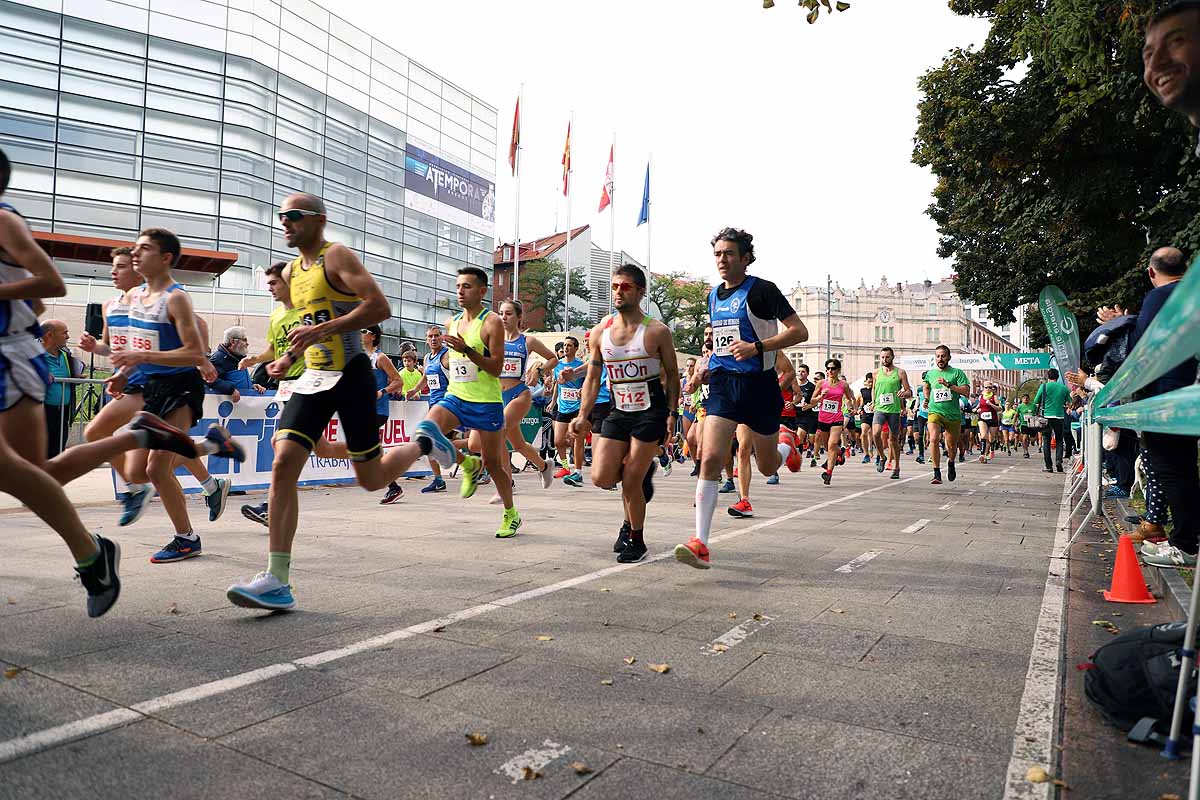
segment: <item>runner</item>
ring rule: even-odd
[[[691,446],[691,430],[696,420],[696,410],[694,394],[686,389],[692,380],[696,367],[697,359],[690,356],[686,361],[685,373],[680,382],[680,400],[679,413],[682,420],[683,438],[688,445],[688,450],[694,462],[692,477],[698,475],[699,465],[699,460]]]
[[[599,391],[594,405],[589,415],[589,420],[592,431],[600,431],[604,420],[612,410],[612,399],[607,370],[601,370]],[[582,486],[582,475],[578,473],[563,479],[565,484],[577,487]],[[585,353],[590,351],[590,331],[585,332],[583,345]],[[596,437],[590,433],[585,438],[585,443],[589,446],[593,445]],[[585,365],[580,372],[585,379],[589,368]],[[594,459],[594,447],[590,452]]]
[[[979,420],[978,425],[978,430],[980,442],[980,463],[986,463],[994,458],[997,432],[999,428],[1000,420],[1001,406],[996,396],[994,384],[988,383],[980,393],[976,406]]]
[[[66,286],[50,259],[34,240],[25,221],[13,206],[0,200],[0,388],[0,490],[19,499],[62,538],[74,558],[74,568],[87,594],[87,614],[92,618],[103,616],[117,601],[121,588],[119,574],[120,548],[117,543],[87,531],[61,485],[88,472],[116,454],[140,447],[195,457],[198,449],[189,437],[151,414],[144,413],[137,416],[130,430],[96,442],[71,447],[51,461],[46,461],[46,431],[42,402],[49,379],[39,355],[43,352],[37,315],[43,308],[40,298],[65,296]],[[11,169],[6,155],[0,149],[0,199],[7,189]]]
[[[876,467],[879,473],[885,472],[884,455],[885,451],[892,466],[891,479],[900,479],[901,435],[904,427],[902,423],[905,402],[912,394],[906,371],[894,366],[894,350],[890,347],[883,347],[880,352],[880,366],[873,375],[873,385],[875,393],[875,400],[871,431],[879,456]],[[884,435],[885,427],[887,431],[886,441]]]
[[[697,365],[683,390],[692,396],[692,406],[696,414],[696,419],[689,432],[687,442],[695,464],[691,476],[699,477],[703,438],[703,424],[706,414],[705,403],[709,394],[709,388],[706,382],[700,379],[702,369],[708,365],[712,348],[712,326],[705,326],[703,333],[702,353]]]
[[[132,253],[133,266],[146,283],[128,294],[128,328],[115,334],[119,337],[127,336],[127,347],[112,350],[110,359],[118,371],[107,381],[111,392],[122,393],[136,367],[145,378],[143,409],[163,418],[169,425],[187,431],[203,416],[204,381],[197,366],[206,361],[204,346],[188,293],[176,282],[172,271],[182,252],[178,237],[163,228],[149,228],[140,233]],[[202,542],[190,523],[184,493],[174,473],[177,457],[173,453],[137,451],[127,459],[129,497],[118,524],[125,527],[137,521],[147,510],[152,491],[156,491],[174,527],[174,538],[150,558],[151,563],[169,563],[197,556],[202,552]],[[241,460],[245,456],[222,428],[210,429],[212,453]]]
[[[143,279],[133,268],[131,246],[112,249],[112,268],[109,274],[120,294],[103,303],[104,323],[101,341],[85,332],[80,337],[81,350],[109,358],[114,350],[128,347],[129,293],[143,283]],[[84,432],[86,441],[92,442],[103,440],[131,421],[143,409],[145,376],[135,367],[121,394],[112,397],[87,425]],[[231,485],[229,478],[212,478],[201,458],[189,458],[182,463],[193,475],[200,485],[208,511],[209,521],[214,523],[224,512]],[[110,458],[110,465],[127,485],[130,480],[122,452]],[[202,319],[196,317],[202,341],[207,339],[207,331]],[[127,491],[117,497],[126,508],[131,500]]]
[[[385,426],[390,416],[391,395],[400,392],[406,395],[407,383],[398,372],[390,358],[383,353],[379,346],[382,336],[382,329],[378,324],[364,327],[360,333],[362,341],[362,346],[370,361],[375,385],[375,418],[377,429]],[[379,502],[380,506],[398,503],[403,498],[403,488],[394,480],[389,483],[384,496]],[[407,353],[406,367],[409,363],[415,364],[415,352],[411,356]],[[414,386],[422,380],[420,372],[412,369],[416,376]]]
[[[949,348],[940,344],[935,351],[935,368],[927,371],[923,379],[925,406],[928,410],[928,423],[934,476],[930,483],[938,485],[942,483],[940,466],[941,444],[944,438],[947,450],[947,477],[952,482],[957,478],[954,460],[959,447],[958,440],[962,425],[962,409],[959,400],[968,396],[970,391],[969,381],[963,370],[950,366],[951,354]]]
[[[789,359],[784,359],[784,364],[777,358],[777,371],[780,375],[781,387],[781,395],[783,399],[783,408],[781,415],[780,424],[792,432],[797,438],[799,449],[803,448],[803,441],[799,432],[798,415],[798,408],[801,398],[796,388],[796,372]],[[766,485],[778,485],[780,481],[778,472],[767,478]],[[785,368],[788,376],[785,382],[781,365]]]
[[[751,456],[753,449],[753,430],[745,424],[739,424],[735,434],[737,446],[737,466],[735,471],[740,499],[726,510],[729,515],[736,518],[750,518],[754,516],[750,496],[750,489],[752,473]],[[776,372],[780,386],[781,398],[790,397],[791,393],[785,395],[782,387],[790,385],[795,381],[795,372],[789,359],[781,352],[776,352]],[[782,413],[786,408],[781,411],[779,431],[788,431],[795,440],[794,417],[789,419]],[[779,483],[778,469],[766,480],[770,484],[774,478],[774,485]]]
[[[580,392],[586,372],[578,355],[579,341],[573,336],[567,336],[564,341],[563,354],[552,371],[555,380],[557,404],[554,420],[554,438],[560,466],[554,477],[561,478],[569,485],[577,487],[582,485],[582,471],[584,454],[584,439],[571,437],[569,426],[578,414]],[[568,450],[572,452],[574,471],[569,470]]]
[[[1020,426],[1020,444],[1024,451],[1023,458],[1030,459],[1029,449],[1030,439],[1036,435],[1037,431],[1029,426],[1030,417],[1035,416],[1036,406],[1030,402],[1028,393],[1020,396],[1020,401],[1017,406],[1018,418]]]
[[[756,260],[751,235],[741,230],[725,227],[711,242],[721,282],[709,294],[709,315],[713,331],[713,352],[708,364],[699,370],[701,380],[708,379],[710,392],[707,405],[700,478],[697,482],[695,535],[686,543],[675,547],[675,558],[691,566],[706,569],[711,565],[707,544],[716,505],[720,466],[728,451],[738,423],[751,427],[757,465],[762,474],[770,476],[784,459],[793,473],[800,465],[795,436],[785,429],[780,432],[778,423],[782,402],[774,369],[774,352],[807,340],[807,330],[788,301],[772,282],[747,275],[747,268]]]
[[[553,369],[558,360],[550,349],[535,337],[527,337],[523,332],[523,306],[515,300],[507,300],[500,304],[499,314],[504,330],[504,360],[500,380],[504,405],[505,437],[513,451],[519,452],[537,469],[544,489],[553,484],[553,462],[545,460],[525,439],[521,429],[521,424],[533,403],[529,383],[538,381],[545,369]],[[535,366],[527,362],[531,351],[546,360],[543,366]],[[507,456],[500,464],[511,480],[511,460]],[[488,502],[495,504],[501,501],[498,493]]]
[[[605,490],[621,483],[625,517],[614,548],[619,563],[636,563],[647,556],[644,534],[646,506],[653,496],[653,477],[657,452],[667,433],[666,423],[671,409],[676,403],[678,369],[673,339],[665,325],[644,315],[640,307],[646,292],[646,274],[636,265],[623,265],[614,270],[611,288],[615,313],[596,326],[589,337],[589,367],[582,391],[580,412],[571,425],[573,436],[583,438],[592,427],[592,414],[600,392],[602,372],[607,373],[614,408],[603,418],[598,436],[593,437],[592,482]]]
[[[915,414],[913,418],[914,434],[918,449],[918,456],[914,459],[917,464],[925,464],[926,445],[928,434],[928,406],[925,395],[924,388],[927,372],[922,372],[916,395]]]
[[[871,462],[872,443],[872,423],[874,410],[873,397],[874,373],[868,373],[864,378],[864,384],[858,395],[858,413],[855,419],[856,429],[861,431],[861,447],[863,454],[862,464],[867,464]],[[876,461],[883,461],[882,451],[876,451]],[[855,436],[856,440],[860,437],[856,430]]]
[[[802,453],[806,446],[811,450],[813,438],[817,432],[818,415],[812,399],[818,385],[809,379],[810,368],[805,364],[800,364],[797,370],[797,379],[794,385],[797,410],[797,428],[798,446]]]
[[[443,344],[443,334],[440,326],[432,325],[427,329],[426,342],[430,352],[425,356],[424,371],[425,385],[428,391],[426,398],[430,409],[439,404],[444,398],[449,381],[447,376],[449,349]],[[445,492],[447,488],[441,473],[441,466],[437,459],[432,457],[428,459],[433,475],[430,483],[421,489],[421,494],[428,494]]]
[[[1006,407],[1001,416],[1001,429],[1002,437],[1006,454],[1011,456],[1013,448],[1016,446],[1016,429],[1018,414],[1015,401],[1010,398],[1007,400]]]
[[[825,365],[828,377],[819,384],[813,396],[813,405],[819,409],[816,438],[816,445],[826,450],[826,460],[822,474],[822,479],[826,486],[830,485],[834,467],[842,462],[840,458],[840,440],[846,417],[842,410],[845,399],[853,393],[846,379],[841,376],[841,362],[837,359],[829,359]]]

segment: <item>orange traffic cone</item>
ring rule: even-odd
[[[1116,561],[1114,566],[1110,590],[1102,592],[1107,601],[1114,602],[1144,604],[1152,604],[1157,601],[1148,590],[1129,535],[1121,534],[1119,542]]]

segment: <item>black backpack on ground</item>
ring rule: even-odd
[[[1127,732],[1145,717],[1156,720],[1154,728],[1164,733],[1169,728],[1181,666],[1180,652],[1184,642],[1186,624],[1181,622],[1142,627],[1122,633],[1094,653],[1084,679],[1085,694],[1098,708],[1108,722]],[[1196,695],[1196,668],[1193,664],[1188,697]],[[1192,713],[1185,709],[1184,732],[1191,731]]]

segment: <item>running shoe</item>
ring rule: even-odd
[[[864,455],[863,459],[861,463],[863,464],[867,464],[871,462],[871,459],[869,455]]]
[[[931,485],[940,485],[943,483],[941,473],[939,469],[935,469],[933,478],[931,481]]]
[[[655,490],[653,483],[653,477],[657,466],[656,462],[652,459],[646,472],[642,482],[642,488],[644,497],[646,504],[650,503],[654,496]]]
[[[403,498],[403,488],[396,483],[392,483],[388,487],[384,497],[380,501],[380,505],[389,505],[397,503]]]
[[[477,485],[488,485],[492,483],[492,479],[489,472],[485,469],[483,469],[478,477],[476,481]]]
[[[799,451],[799,443],[795,434],[785,427],[780,427],[779,441],[788,445],[789,450],[785,460],[786,465],[789,470],[794,473],[799,472],[802,466],[802,457]]]
[[[1144,554],[1143,561],[1146,565],[1162,568],[1195,568],[1197,564],[1197,554],[1189,554],[1170,544],[1159,545],[1154,554]]]
[[[777,473],[767,478],[766,483],[768,485],[777,485],[781,482]]]
[[[138,413],[130,424],[130,430],[143,430],[148,432],[150,440],[147,445],[147,449],[154,450],[163,450],[175,453],[187,458],[195,458],[198,454],[193,441],[187,433],[176,428],[150,412],[143,411]]]
[[[665,470],[671,462],[670,457],[664,448],[660,448],[660,452],[657,458],[658,458],[660,466]]]
[[[831,485],[832,472],[828,470],[822,471],[822,477],[823,483],[827,486]]]
[[[958,458],[959,463],[965,463],[965,457],[963,453],[959,451]]]
[[[194,540],[176,535],[170,542],[149,558],[151,563],[169,563],[194,557],[200,555],[202,551],[201,542],[199,536]]]
[[[139,520],[144,514],[148,508],[150,500],[153,494],[153,485],[145,484],[139,488],[128,491],[123,502],[123,510],[118,522],[118,526],[128,526]]]
[[[815,457],[812,457],[810,461],[810,468],[813,468],[817,467],[817,461]]]
[[[1118,486],[1112,486],[1104,492],[1103,497],[1107,499],[1129,499],[1130,497],[1129,493],[1125,491]]]
[[[205,495],[204,501],[207,508],[210,522],[216,522],[224,512],[231,487],[231,481],[223,478],[215,478],[218,489],[211,494]]]
[[[617,539],[613,547],[613,552],[620,553],[631,540],[631,528],[630,524],[626,519],[623,523],[619,531]]]
[[[698,462],[696,462],[690,474],[691,477],[699,477],[700,466]]]
[[[642,560],[646,557],[648,550],[644,543],[639,544],[630,540],[617,556],[617,563],[636,563]]]
[[[269,527],[268,507],[268,503],[265,502],[257,506],[251,505],[245,505],[241,506],[241,512],[244,517],[250,520]]]
[[[956,467],[954,462],[950,461],[947,466],[947,477],[950,482],[954,482],[956,479]]]
[[[845,457],[843,453],[839,453],[836,460],[836,466],[843,466],[845,463]]]
[[[915,463],[921,464],[925,464],[925,460],[923,456],[918,455],[915,459],[914,458]]]
[[[883,473],[885,470],[885,465],[883,459],[876,459],[876,469],[878,473]]]
[[[435,460],[442,466],[448,468],[455,467],[457,460],[457,451],[449,440],[435,423],[429,420],[422,420],[415,428],[413,439],[418,442],[423,440],[427,441],[430,449],[429,456]]]
[[[900,479],[900,470],[898,466],[891,472],[891,479]]]
[[[489,497],[488,505],[494,505],[501,504],[503,501],[502,497],[496,492],[490,499]]]
[[[212,455],[227,458],[239,463],[244,462],[246,455],[243,447],[233,439],[228,430],[214,422],[210,427],[204,437],[206,441],[214,443],[218,448]]]
[[[120,548],[117,543],[97,535],[95,540],[100,552],[95,561],[86,567],[75,569],[77,577],[87,592],[87,612],[89,617],[96,618],[104,615],[116,602],[120,593],[121,584],[118,576],[120,556]]]
[[[1063,473],[1064,469],[1061,463],[1056,465],[1056,471],[1059,473]]]
[[[732,479],[727,479],[725,483],[724,483],[719,490],[719,493],[731,493],[735,491],[735,487]]]
[[[538,473],[542,483],[543,489],[549,489],[553,483],[554,478],[553,469],[553,462],[546,460],[543,468]]]
[[[674,550],[675,559],[696,569],[709,569],[711,565],[709,551],[706,545],[697,538],[693,537],[685,544],[677,545]]]
[[[571,474],[571,470],[565,467],[560,467],[554,474],[554,479],[561,479],[566,477]]]
[[[436,476],[427,485],[420,490],[420,493],[425,494],[438,493],[447,491],[447,486],[443,478]]]
[[[582,476],[580,472],[576,471],[570,473],[563,479],[563,483],[569,486],[578,488],[582,486]]]
[[[495,534],[495,538],[510,538],[516,535],[517,531],[522,526],[522,520],[519,513],[515,507],[505,510],[501,525]]]
[[[292,610],[295,606],[295,600],[290,585],[282,583],[275,575],[265,571],[258,573],[252,580],[242,583],[235,583],[228,588],[226,594],[228,600],[234,605],[245,608],[277,611],[282,610]]]
[[[460,486],[460,496],[464,499],[472,497],[476,491],[479,477],[482,472],[482,461],[479,456],[466,455],[461,464],[462,479]]]
[[[667,458],[663,463],[660,458],[660,461],[662,468],[662,474],[665,479],[670,476],[673,470],[673,464],[671,459]]]
[[[978,461],[982,464],[987,462],[987,457],[984,455],[980,455]]]
[[[737,518],[750,518],[754,516],[752,506],[747,499],[743,498],[727,509],[730,516]]]
[[[1024,459],[1028,459],[1030,458],[1030,454],[1027,452],[1023,455]]]

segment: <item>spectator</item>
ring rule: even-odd
[[[1066,416],[1066,405],[1070,397],[1070,390],[1059,381],[1059,373],[1057,369],[1052,368],[1047,371],[1047,382],[1040,386],[1034,398],[1034,405],[1041,409],[1041,416],[1045,417],[1049,425],[1049,430],[1042,431],[1044,463],[1044,471],[1053,472],[1056,468],[1061,474],[1064,450],[1067,446],[1065,439],[1066,434],[1064,423]],[[1052,438],[1055,445],[1054,469],[1051,463]]]
[[[424,372],[417,367],[418,361],[418,352],[414,349],[404,350],[401,355],[403,367],[399,372],[403,384],[402,389],[402,394],[405,400],[419,400],[422,395],[422,390],[425,380]],[[426,387],[425,393],[429,392]]]
[[[247,370],[239,367],[241,360],[246,357],[249,343],[245,329],[240,326],[234,326],[225,330],[222,342],[208,359],[217,373],[215,379],[208,381],[208,386],[217,394],[230,395],[233,402],[239,402],[242,392],[253,390],[261,394],[265,390],[257,384],[252,385]]]
[[[43,403],[45,411],[47,434],[47,459],[52,459],[62,452],[72,424],[75,395],[74,385],[59,383],[58,379],[83,377],[84,363],[75,356],[67,345],[69,333],[66,323],[56,319],[48,319],[41,322],[43,332],[42,343],[45,350],[42,359],[51,378],[51,384],[47,387]]]

